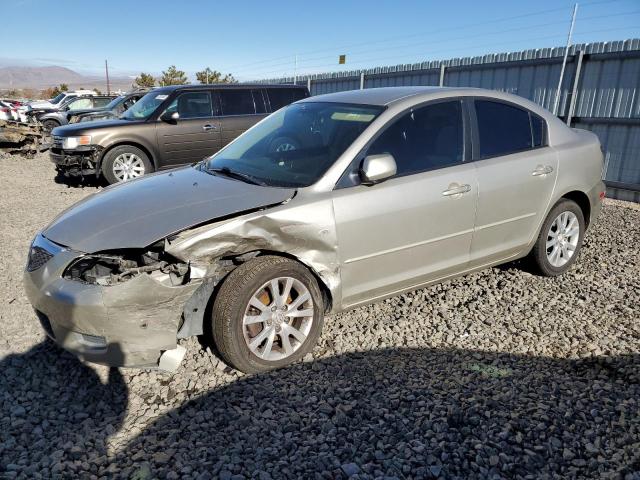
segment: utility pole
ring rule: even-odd
[[[105,58],[105,67],[106,77],[107,91],[107,95],[110,95],[110,86],[109,75],[108,66],[108,62]]]
[[[578,3],[575,3],[574,5],[572,17],[567,39],[567,42],[565,50],[560,74],[558,86],[554,102],[553,110],[553,114],[557,116],[560,100],[562,84],[566,66],[567,58],[570,45],[571,47],[572,35],[576,18],[578,7]]]

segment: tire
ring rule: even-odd
[[[137,147],[130,145],[120,145],[107,152],[102,161],[102,173],[109,184],[113,184],[139,177],[143,175],[154,171],[154,167],[146,153]]]
[[[43,120],[42,125],[44,130],[50,133],[53,129],[58,127],[61,126],[57,121],[53,120]]]
[[[531,257],[536,268],[543,276],[555,277],[564,273],[573,265],[577,258],[582,244],[585,231],[585,222],[582,210],[573,200],[561,199],[551,210],[545,220],[531,253]],[[560,238],[555,237],[558,233],[558,227],[561,227]],[[578,232],[574,231],[577,223]],[[573,231],[574,235],[568,235]]]
[[[308,269],[296,261],[276,256],[262,256],[253,259],[239,266],[229,274],[220,287],[214,302],[211,315],[213,340],[218,351],[225,362],[244,373],[258,373],[282,367],[300,359],[314,347],[321,333],[324,314],[323,296],[315,278]],[[272,294],[273,290],[268,286],[275,279],[279,279],[277,289],[282,301],[284,297],[287,283],[291,278],[290,294],[285,299],[289,306],[276,307],[277,301]],[[295,306],[298,298],[308,298],[300,294],[305,288],[310,298]],[[293,315],[293,311],[313,313],[307,316]],[[246,325],[243,319],[255,316],[256,320]],[[299,333],[294,337],[291,326]],[[285,338],[289,347],[285,350]],[[255,344],[252,350],[249,344]],[[299,337],[302,332],[305,338]]]
[[[280,136],[271,141],[269,148],[269,152],[273,153],[278,152],[296,150],[300,148],[299,142],[295,139],[289,136]]]

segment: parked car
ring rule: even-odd
[[[283,85],[266,86],[260,85],[187,85],[163,87],[150,91],[116,120],[70,124],[53,130],[53,147],[50,151],[50,157],[60,171],[68,175],[102,175],[111,184],[135,178],[154,171],[178,166],[199,161],[217,151],[270,113],[294,101],[307,97],[309,93],[306,87]]]
[[[72,92],[61,92],[55,97],[49,100],[41,101],[35,101],[28,104],[33,110],[37,110],[44,109],[51,110],[59,108],[62,104],[64,102],[76,97],[81,96],[95,95],[98,93],[93,90],[86,90],[82,89],[80,90],[76,90]]]
[[[137,91],[125,94],[113,99],[109,104],[103,107],[84,110],[78,110],[67,113],[65,124],[101,120],[116,119],[133,105],[149,91]]]
[[[57,127],[68,123],[68,115],[76,111],[85,111],[89,109],[105,108],[117,96],[113,95],[92,95],[90,96],[83,96],[73,97],[62,103],[59,109],[47,111],[39,111],[34,115],[42,125],[45,130],[50,131]]]
[[[175,365],[183,354],[176,339],[192,335],[208,335],[225,361],[244,372],[261,372],[301,359],[318,340],[325,314],[334,313],[529,255],[544,276],[562,275],[576,262],[586,230],[598,216],[605,190],[601,179],[603,156],[597,136],[591,132],[573,129],[536,104],[508,93],[468,88],[400,87],[343,92],[304,99],[278,111],[210,158],[195,165],[139,179],[97,193],[58,216],[32,243],[24,279],[27,294],[50,338],[89,361],[126,366]]]
[[[8,121],[15,120],[13,113],[14,108],[11,104],[6,101],[0,100],[0,120]]]

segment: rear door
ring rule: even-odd
[[[221,146],[225,146],[267,115],[267,109],[262,89],[223,88],[218,91],[218,95],[220,100],[222,132],[221,141]]]
[[[507,258],[518,253],[530,243],[548,207],[556,180],[558,163],[555,151],[546,144],[546,124],[542,118],[516,105],[491,99],[475,99],[475,143],[477,147],[475,166],[477,170],[479,189],[477,217],[471,252],[471,262],[475,266]]]
[[[159,162],[160,168],[169,167],[196,162],[215,153],[220,147],[221,131],[219,119],[214,118],[214,98],[209,90],[180,91],[165,111],[169,113],[176,112],[180,115],[178,120],[164,120],[158,119],[156,130],[158,145],[161,157]]]

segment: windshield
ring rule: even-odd
[[[168,98],[168,94],[164,94],[157,92],[150,92],[145,95],[119,117],[128,120],[146,119],[151,116],[162,102]]]
[[[318,103],[307,102],[299,104],[293,104],[274,113],[254,128],[244,134],[208,160],[201,166],[207,170],[225,173],[222,169],[251,178],[264,185],[286,187],[304,187],[315,183],[378,115],[384,108],[379,107],[329,103]]]
[[[63,92],[63,93],[58,94],[56,97],[52,98],[49,102],[53,104],[57,104],[58,103],[65,97],[66,93]]]
[[[111,110],[117,107],[119,103],[120,103],[124,100],[125,96],[119,96],[115,98],[105,106],[103,108],[106,110]]]

